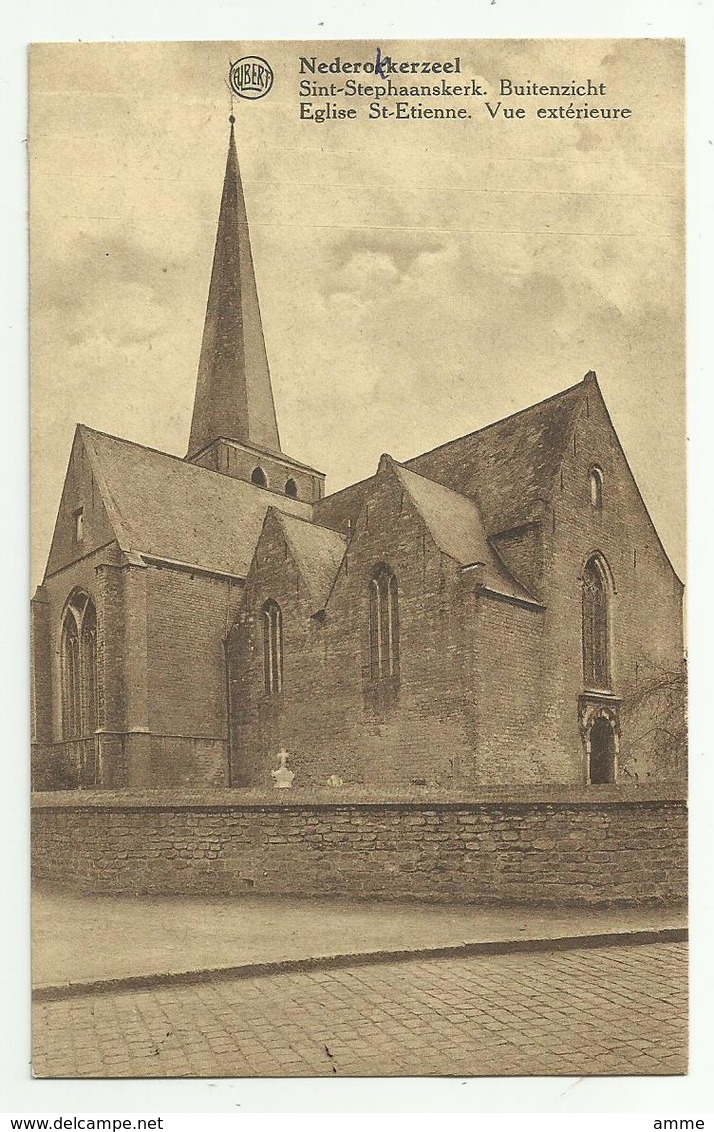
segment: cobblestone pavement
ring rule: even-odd
[[[42,1077],[113,1077],[385,1075],[562,1075],[679,1074],[686,1072],[686,944],[662,943],[633,946],[406,961],[243,979],[218,979],[202,984],[77,997],[34,1005],[34,1073]]]

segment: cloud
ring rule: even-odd
[[[121,318],[116,324],[117,331],[126,326],[126,312],[142,315],[147,305],[168,306],[177,271],[182,265],[169,255],[154,255],[135,242],[114,233],[101,238],[81,233],[52,258],[39,261],[37,270],[33,270],[32,282],[35,310],[41,314],[57,313],[71,322],[82,321],[87,310],[94,314],[105,308],[109,315],[113,307],[123,307]],[[126,331],[132,339],[133,331]]]
[[[397,273],[402,275],[411,271],[420,256],[439,253],[445,246],[447,241],[443,236],[429,232],[409,231],[402,231],[395,229],[350,232],[336,243],[331,252],[331,258],[335,269],[344,269],[354,257],[369,255],[381,256],[391,261]]]

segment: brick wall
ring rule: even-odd
[[[30,641],[31,669],[31,741],[33,745],[46,745],[52,741],[52,669],[51,656],[52,638],[49,601],[44,586],[39,586],[31,602]]]
[[[543,599],[548,608],[543,639],[543,656],[557,659],[545,668],[544,699],[554,740],[563,751],[581,750],[576,702],[583,689],[581,638],[581,602],[582,570],[588,557],[597,550],[606,560],[612,575],[611,618],[612,692],[625,701],[640,685],[662,672],[680,669],[683,655],[682,628],[682,586],[673,571],[640,498],[596,384],[589,387],[566,452],[554,494],[552,511],[544,523],[546,564]],[[637,721],[623,712],[619,773],[625,776],[632,770],[630,744],[638,729]],[[639,780],[674,777],[675,768],[664,759],[655,764],[642,750],[636,771]],[[599,510],[590,503],[589,470],[596,464],[603,472],[603,506]],[[652,734],[647,746],[653,748]]]
[[[72,565],[91,552],[114,541],[116,536],[106,512],[98,486],[93,476],[91,463],[84,446],[80,433],[76,431],[74,439],[47,564],[47,573],[51,575]],[[77,540],[75,514],[80,507],[82,511],[82,541]]]
[[[410,785],[415,782],[444,785],[473,774],[475,737],[470,601],[455,563],[440,552],[391,469],[381,472],[355,531],[333,589],[324,621],[315,618],[310,598],[278,523],[266,523],[247,582],[241,612],[231,643],[231,666],[234,785],[269,785],[279,747],[286,746],[300,783],[322,785],[334,773],[350,784]],[[386,562],[399,580],[400,674],[398,685],[387,691],[370,685],[368,648],[369,580],[377,563]],[[265,696],[259,609],[271,597],[282,609],[284,640],[284,682],[281,696]]]
[[[85,591],[95,604],[97,613],[97,720],[99,729],[105,732],[123,729],[124,688],[121,674],[123,603],[118,567],[110,564],[119,561],[120,553],[115,543],[89,551],[78,561],[46,578],[33,603],[33,635],[32,682],[37,698],[33,703],[32,782],[36,789],[72,784],[76,777],[71,769],[72,753],[62,741],[61,633],[64,614],[69,597],[76,588]],[[106,750],[106,785],[118,785],[124,781],[120,768],[121,752]],[[76,502],[77,496],[70,496],[70,502]]]
[[[542,600],[546,609],[535,612],[473,593],[454,562],[442,554],[390,468],[382,467],[367,487],[360,487],[361,511],[322,621],[318,620],[280,529],[266,525],[247,584],[241,623],[233,636],[233,725],[234,783],[266,786],[280,746],[287,747],[300,784],[322,784],[334,773],[350,784],[428,785],[548,782],[583,784],[589,777],[579,699],[584,691],[581,644],[582,570],[587,557],[597,549],[608,561],[616,584],[612,599],[613,694],[626,702],[639,681],[682,663],[681,587],[659,543],[620,448],[596,383],[583,388],[581,413],[568,437],[551,504],[538,503],[539,520],[496,541],[510,567]],[[398,578],[401,652],[399,685],[388,695],[368,685],[368,581],[378,562],[386,562]],[[682,761],[668,747],[655,753],[646,742],[638,747],[637,771],[631,747],[639,723],[623,710],[619,774],[637,781],[666,781],[682,774]],[[285,649],[283,693],[276,698],[264,695],[259,610],[268,597],[277,600],[283,611]],[[603,509],[591,506],[588,472],[596,463],[605,475]],[[329,499],[320,507],[329,517]]]
[[[485,595],[478,598],[473,616],[475,671],[474,699],[478,716],[477,766],[473,779],[479,783],[519,783],[555,781],[581,783],[583,779],[573,767],[579,756],[579,743],[573,743],[574,757],[569,759],[551,738],[546,720],[546,704],[543,692],[543,649],[544,615],[541,611],[518,607]]]
[[[316,502],[324,493],[324,474],[263,451],[244,447],[237,442],[218,439],[192,463],[249,483],[256,468],[260,466],[266,478],[267,489],[279,495],[287,495],[285,488],[288,480],[293,479],[297,489],[296,499],[311,503]]]
[[[101,548],[47,579],[35,604],[34,686],[43,696],[32,716],[40,722],[34,747],[35,783],[39,787],[52,781],[51,765],[66,760],[67,752],[62,737],[60,639],[63,609],[75,586],[87,591],[96,605],[98,622],[97,652],[98,744],[102,785],[110,787],[162,785],[228,785],[228,750],[226,716],[226,678],[223,638],[236,613],[241,587],[233,580],[200,572],[128,563],[115,545]]]
[[[226,675],[223,640],[235,616],[240,596],[240,584],[232,580],[203,573],[154,566],[148,569],[147,626],[148,724],[152,737],[150,782],[154,785],[204,784],[208,787],[227,783],[228,752],[227,743]]]
[[[493,539],[494,546],[510,571],[522,582],[528,591],[536,597],[540,595],[543,579],[543,534],[541,521],[535,521],[522,527],[499,534]]]
[[[275,798],[275,794],[223,793],[201,799],[180,794],[130,795],[36,796],[32,818],[33,879],[89,892],[178,894],[185,893],[239,894],[243,892],[311,896],[326,895],[508,903],[512,902],[597,904],[617,902],[649,903],[682,900],[686,893],[686,808],[683,800],[665,792],[632,794],[601,787],[597,793],[545,792],[528,802],[515,791],[511,800],[445,801],[304,800]]]

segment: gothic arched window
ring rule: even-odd
[[[610,586],[608,574],[604,563],[599,556],[593,556],[588,561],[583,572],[582,587],[582,640],[584,684],[587,689],[609,690],[611,677],[610,632]]]
[[[263,469],[258,465],[253,471],[251,475],[251,481],[254,485],[259,486],[264,488],[267,487],[267,478]]]
[[[289,478],[286,483],[285,488],[285,492],[286,496],[296,499],[298,495],[298,487],[296,482],[293,478]]]
[[[399,627],[397,579],[387,566],[382,564],[375,569],[369,585],[369,630],[370,676],[373,681],[397,677],[399,673]]]
[[[70,598],[64,615],[61,637],[62,730],[65,740],[93,736],[97,726],[97,622],[95,606],[88,594],[77,590]]]
[[[283,677],[283,638],[282,615],[279,605],[272,599],[264,604],[261,615],[263,642],[263,668],[265,693],[269,695],[276,695],[282,691]]]
[[[592,506],[597,510],[602,510],[603,504],[603,489],[604,477],[601,469],[595,466],[590,470],[589,475],[590,497]]]

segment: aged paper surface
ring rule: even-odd
[[[43,1077],[665,1074],[686,1072],[686,764],[684,640],[684,47],[679,40],[37,44],[31,51],[30,123],[33,548],[33,684],[34,1072]]]

